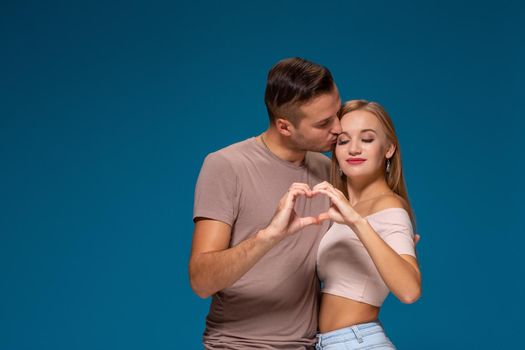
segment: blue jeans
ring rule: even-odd
[[[374,322],[359,324],[352,326],[325,333],[318,334],[318,340],[316,346],[316,350],[348,350],[361,349],[359,350],[370,349],[379,350],[386,349],[391,350],[396,349],[389,339],[388,339],[380,322],[378,320]]]

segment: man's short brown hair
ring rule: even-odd
[[[281,60],[270,69],[268,74],[267,83],[265,94],[265,103],[268,111],[269,117],[272,122],[279,118],[284,118],[290,120],[293,124],[297,126],[300,118],[292,113],[286,113],[289,107],[308,101],[313,98],[323,94],[332,92],[335,86],[332,75],[329,70],[325,67],[298,57]]]

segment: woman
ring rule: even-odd
[[[378,103],[361,100],[353,100],[344,104],[339,113],[342,131],[338,138],[332,158],[332,185],[324,182],[314,187],[312,192],[326,194],[333,204],[327,213],[321,214],[320,220],[329,219],[335,222],[320,242],[318,254],[318,274],[323,283],[317,349],[396,349],[385,334],[378,318],[380,307],[390,290],[402,303],[413,303],[419,298],[421,289],[421,277],[415,254],[413,235],[413,217],[404,183],[399,146],[392,121],[386,112]]]

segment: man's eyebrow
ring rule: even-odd
[[[330,116],[326,118],[319,121],[315,123],[315,125],[319,125],[324,123],[328,121],[332,118],[334,117],[332,116]]]

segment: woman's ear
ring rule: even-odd
[[[385,156],[388,159],[392,158],[393,154],[394,155],[396,148],[395,144],[391,143],[390,146],[388,146]]]

